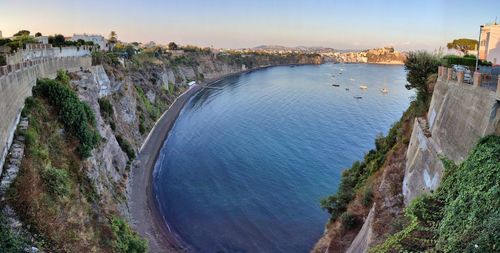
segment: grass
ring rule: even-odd
[[[20,235],[13,233],[7,223],[7,221],[3,214],[0,211],[0,252],[7,253],[14,253],[23,252],[24,248],[28,247],[28,239],[22,235]]]
[[[126,153],[129,159],[129,160],[133,160],[135,157],[135,152],[133,148],[129,142],[124,138],[120,135],[117,135],[116,138],[117,141],[122,150]]]
[[[119,217],[113,215],[109,220],[114,238],[112,242],[113,247],[117,252],[130,253],[137,253],[146,252],[148,247],[147,246],[147,242],[135,233],[125,221]]]
[[[100,109],[101,114],[105,119],[112,120],[114,113],[113,107],[110,101],[106,98],[99,98],[98,101]]]
[[[63,169],[59,169],[54,167],[49,166],[42,170],[41,175],[44,184],[48,192],[56,196],[63,196],[61,197],[67,196],[70,192],[71,182],[67,171]]]

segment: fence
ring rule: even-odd
[[[462,71],[444,67],[438,67],[438,76],[440,80],[455,81],[461,84],[469,84],[478,87],[484,88],[498,93],[500,92],[499,75],[494,71],[487,73],[483,73],[479,71]]]
[[[452,68],[448,68],[441,66],[438,69],[438,79],[442,81],[454,81],[461,85],[466,85],[471,84],[476,87],[484,88],[496,92],[496,100],[500,102],[500,80],[499,75],[495,74],[497,72],[492,71],[491,73],[482,73],[479,71],[471,72],[457,71]]]

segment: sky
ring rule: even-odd
[[[457,38],[477,38],[481,24],[494,22],[496,16],[500,16],[500,0],[463,1],[459,0],[343,0],[288,0],[180,0],[176,1],[144,0],[87,0],[83,1],[71,0],[0,0],[0,30],[5,38],[22,29],[49,35],[59,33],[69,36],[75,33],[103,34],[107,37],[111,31],[116,31],[120,40],[128,42],[146,42],[153,41],[163,44],[173,41],[179,44],[228,48],[245,48],[263,45],[306,46],[321,46],[339,49],[365,49],[391,45],[400,50],[435,49],[446,46],[447,42]]]

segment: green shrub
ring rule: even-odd
[[[436,215],[427,211],[429,206],[434,206],[437,210],[441,207],[428,193],[415,198],[406,208],[403,220],[404,221],[404,225],[402,229],[389,237],[381,244],[377,245],[370,250],[371,253],[402,252],[428,252],[425,250],[435,244],[435,225]]]
[[[112,216],[109,220],[111,228],[114,238],[114,240],[112,244],[114,249],[118,252],[125,253],[139,253],[146,252],[148,248],[147,241],[141,238],[138,234],[134,232],[126,222],[122,219],[116,216]]]
[[[331,220],[335,219],[346,210],[347,206],[353,199],[355,195],[355,192],[363,186],[368,178],[376,172],[382,165],[389,150],[395,145],[401,126],[401,121],[393,125],[393,126],[386,137],[379,135],[376,139],[375,143],[376,149],[374,150],[370,150],[365,156],[363,162],[357,161],[348,169],[343,171],[339,187],[336,194],[323,199],[320,202],[321,207],[331,214]]]
[[[348,230],[350,230],[357,227],[360,223],[357,217],[351,213],[349,212],[344,212],[340,217],[341,222],[343,229]]]
[[[320,204],[321,208],[327,211],[331,216],[330,220],[335,220],[339,215],[343,213],[346,209],[348,202],[347,203],[341,199],[337,195],[332,195],[325,198],[321,199]]]
[[[57,196],[67,196],[70,192],[70,185],[71,185],[70,181],[69,176],[66,170],[52,167],[49,166],[42,171],[41,175],[45,186],[48,192]]]
[[[169,83],[168,86],[168,88],[169,94],[173,94],[175,91],[176,87],[173,83]]]
[[[0,252],[5,253],[12,253],[25,252],[24,250],[28,245],[28,240],[21,235],[18,235],[12,232],[10,228],[7,224],[7,221],[2,212],[0,212]]]
[[[25,135],[25,141],[28,146],[32,146],[35,145],[38,140],[39,136],[37,130],[31,127],[29,127],[26,132]]]
[[[362,202],[363,206],[368,207],[371,205],[373,198],[373,193],[372,186],[370,185],[366,185],[364,191],[363,190]]]
[[[145,134],[146,132],[146,128],[144,124],[144,122],[140,122],[139,126],[139,130],[140,134]]]
[[[112,119],[114,112],[113,107],[109,100],[105,98],[99,98],[98,101],[100,107],[100,111],[103,117],[107,119]]]
[[[0,66],[2,66],[6,65],[6,59],[4,55],[0,55]]]
[[[429,53],[425,51],[418,51],[416,52],[409,52],[404,64],[407,72],[407,79],[408,83],[406,86],[407,89],[416,89],[417,93],[416,100],[425,100],[431,97],[432,91],[429,92],[427,82],[429,74],[430,75],[437,72],[438,67],[441,63],[441,59],[437,55]]]
[[[61,69],[57,71],[57,75],[56,80],[65,85],[70,85],[70,78],[67,72],[67,71]]]
[[[453,65],[461,65],[468,66],[470,70],[474,70],[476,65],[476,57],[473,55],[466,55],[462,57],[461,56],[453,55],[447,55],[443,57],[444,63],[445,66],[450,67]],[[483,66],[491,66],[491,63],[486,61],[480,60],[479,59],[478,64],[478,65]]]
[[[129,159],[132,160],[135,158],[135,152],[129,142],[120,135],[117,135],[116,138],[117,141],[122,150],[126,153]]]
[[[498,224],[500,205],[500,136],[489,136],[480,140],[477,145],[466,160],[457,168],[452,172],[447,175],[436,194],[439,200],[445,203],[440,223],[438,227],[438,232],[439,236],[437,242],[438,249],[448,252],[457,252],[464,249],[469,248],[473,245],[473,241],[482,241],[490,243],[480,245],[482,251],[500,251],[500,237],[498,233],[499,229],[488,229],[493,222]],[[496,238],[493,242],[490,238]]]
[[[170,61],[173,66],[181,65],[190,66],[197,66],[199,63],[191,57],[187,55],[182,55],[184,56],[179,56],[174,58]]]
[[[47,79],[42,79],[37,81],[37,85],[33,89],[33,95],[36,96],[47,98],[49,103],[56,107],[60,119],[68,131],[80,140],[79,152],[83,159],[89,157],[92,150],[99,143],[100,137],[97,131],[93,129],[95,126],[95,117],[90,107],[79,99],[75,92],[68,86],[63,84],[59,81]]]
[[[488,136],[480,140],[467,159],[457,166],[451,161],[444,159],[445,173],[441,185],[434,193],[421,196],[414,199],[405,210],[405,216],[411,221],[401,231],[391,236],[382,244],[374,248],[372,252],[391,252],[396,251],[425,252],[500,252],[500,183],[500,136]]]

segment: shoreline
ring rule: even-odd
[[[286,66],[321,65],[322,64],[280,64],[278,65],[268,65],[236,72],[220,76],[220,77],[207,80],[194,85],[177,97],[167,110],[163,113],[150,131],[139,150],[135,164],[131,170],[128,184],[127,199],[131,224],[135,230],[149,241],[149,252],[188,252],[193,251],[189,246],[176,232],[171,229],[167,220],[161,215],[157,199],[155,197],[153,189],[153,175],[157,158],[164,144],[180,113],[185,105],[192,97],[205,88],[217,83],[221,80],[229,77],[248,73],[273,67]]]

